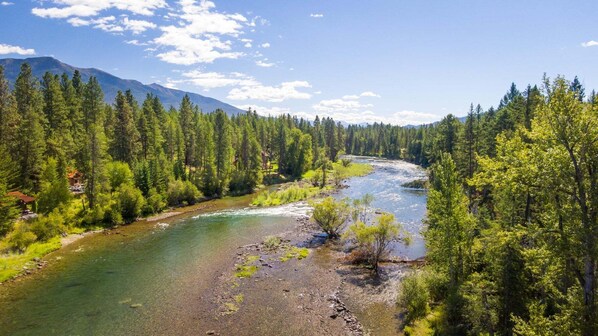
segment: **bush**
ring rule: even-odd
[[[99,224],[110,225],[114,225],[121,224],[123,221],[117,201],[108,194],[99,194],[96,205],[93,208],[85,210],[84,214],[81,221],[83,226],[93,227]]]
[[[266,248],[272,250],[278,248],[282,242],[280,237],[275,236],[267,236],[264,241],[263,243]]]
[[[398,300],[398,304],[406,310],[406,318],[405,320],[406,324],[411,324],[416,320],[425,317],[429,310],[429,294],[425,278],[425,273],[421,271],[417,271],[401,280],[400,289]]]
[[[155,188],[151,188],[149,192],[147,199],[146,197],[146,202],[143,208],[143,213],[147,215],[147,214],[151,214],[158,213],[166,207],[166,203],[163,196],[157,192]]]
[[[378,224],[369,226],[359,221],[350,226],[345,238],[353,240],[357,243],[358,247],[367,258],[368,263],[372,266],[375,272],[377,272],[379,262],[384,256],[388,254],[390,243],[399,237],[400,227],[395,221],[394,215],[386,213],[378,217]]]
[[[14,229],[6,238],[9,245],[12,249],[20,252],[24,252],[28,246],[36,241],[37,237],[34,233],[29,230],[29,226],[26,222],[20,221],[14,225]]]
[[[327,197],[321,202],[313,204],[314,209],[312,216],[316,222],[325,233],[327,233],[330,238],[338,238],[340,232],[343,228],[350,214],[349,205],[346,200],[337,201],[332,197]]]
[[[177,180],[169,183],[168,187],[167,196],[168,204],[171,206],[177,206],[187,204],[191,205],[195,203],[201,196],[201,194],[197,188],[189,181],[183,181]]]
[[[347,158],[343,158],[340,160],[343,167],[349,167],[351,165],[352,161],[351,159]]]
[[[134,221],[141,213],[141,210],[145,203],[143,196],[141,191],[135,187],[127,184],[124,184],[119,187],[118,192],[116,196],[116,206],[117,206],[121,216],[125,223],[129,223]]]
[[[30,226],[30,230],[37,236],[38,240],[42,241],[46,241],[65,232],[66,232],[64,217],[58,209],[56,209],[50,213],[50,214],[36,218]]]

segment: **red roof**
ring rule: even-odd
[[[6,195],[14,197],[19,199],[25,203],[30,203],[35,201],[35,198],[31,196],[26,195],[19,191],[12,191],[14,192],[10,192]]]
[[[68,173],[67,176],[69,179],[73,178],[82,177],[82,175],[79,171],[75,170],[73,171]]]

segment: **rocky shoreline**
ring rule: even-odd
[[[305,216],[295,220],[293,227],[277,236],[281,243],[275,248],[268,247],[264,242],[257,242],[239,247],[234,264],[218,278],[218,285],[212,297],[212,303],[219,308],[211,317],[219,323],[209,325],[205,332],[210,335],[252,335],[256,333],[267,335],[278,334],[277,328],[285,328],[287,335],[395,335],[400,333],[400,316],[395,303],[399,280],[410,265],[398,262],[384,263],[382,277],[374,279],[369,271],[348,261],[340,243],[326,241],[315,223]],[[304,248],[310,252],[305,258],[293,258],[283,261],[288,251],[295,248]],[[255,271],[251,276],[239,278],[235,276],[241,265],[256,266]],[[382,319],[373,320],[367,316],[370,307],[375,307],[375,314]],[[379,308],[387,312],[379,315]],[[384,324],[382,330],[378,324]]]

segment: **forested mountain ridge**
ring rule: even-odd
[[[202,111],[207,112],[211,112],[220,109],[230,115],[235,114],[242,113],[242,110],[231,105],[212,98],[189,92],[185,92],[180,90],[167,88],[155,83],[147,85],[135,80],[122,79],[104,71],[93,68],[80,68],[69,65],[51,57],[33,57],[35,58],[18,59],[8,58],[0,59],[0,66],[4,67],[5,76],[9,83],[13,86],[20,71],[21,65],[26,62],[31,66],[33,76],[41,79],[46,72],[54,74],[61,75],[65,73],[72,77],[75,71],[78,70],[83,81],[88,81],[91,76],[96,77],[104,93],[105,102],[113,102],[119,90],[122,91],[130,90],[137,101],[142,101],[147,94],[151,94],[159,98],[166,107],[173,106],[178,107],[183,97],[188,95],[192,103],[199,106]]]

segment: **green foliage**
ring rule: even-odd
[[[154,214],[161,211],[165,208],[167,204],[163,195],[157,192],[155,188],[150,189],[150,190],[142,211],[146,215]]]
[[[106,164],[106,171],[110,187],[110,191],[115,191],[124,184],[128,185],[133,183],[133,174],[128,164],[124,162],[113,161]]]
[[[272,192],[265,192],[260,194],[252,201],[252,205],[263,207],[266,206],[276,206],[296,202],[313,197],[321,193],[322,189],[315,187],[311,187],[307,185],[302,185],[295,183],[283,189]]]
[[[37,237],[34,233],[30,231],[30,227],[28,223],[22,221],[18,221],[14,226],[14,228],[6,238],[6,240],[12,250],[20,252],[24,252],[27,247],[36,241]]]
[[[309,249],[305,248],[301,248],[294,246],[292,246],[286,253],[284,256],[280,257],[281,262],[285,262],[294,258],[298,259],[296,260],[301,260],[305,258],[309,255]]]
[[[329,237],[333,239],[338,238],[341,231],[345,226],[346,222],[350,215],[349,203],[345,200],[336,201],[333,197],[328,197],[321,201],[312,203],[314,208],[312,216],[316,222],[324,232],[328,234]]]
[[[52,212],[45,216],[39,217],[34,219],[30,225],[30,231],[36,236],[39,241],[47,241],[52,238],[66,232],[65,221],[61,212],[59,209],[54,209]]]
[[[53,158],[49,158],[46,163],[41,178],[41,189],[38,195],[38,211],[43,214],[48,214],[61,205],[69,202],[72,196],[68,186],[68,182],[66,178],[64,169],[59,169],[57,161]]]
[[[389,246],[391,242],[399,239],[401,227],[395,221],[394,214],[386,213],[379,216],[375,225],[366,225],[363,221],[358,221],[352,224],[344,235],[344,238],[354,241],[357,245],[357,247],[366,257],[368,263],[377,274],[380,260],[388,254],[389,250]],[[364,199],[368,199],[367,194]]]
[[[36,258],[40,258],[49,253],[61,247],[60,237],[55,237],[46,242],[34,242],[27,247],[24,253],[17,252],[15,253],[9,253],[0,258],[0,283],[5,281],[13,277],[21,272],[26,268],[31,267],[31,261]]]
[[[120,213],[121,218],[127,223],[133,222],[141,213],[141,211],[145,204],[145,200],[140,190],[131,185],[123,184],[118,189],[116,193],[116,203],[115,205]]]
[[[428,313],[430,308],[429,307],[430,296],[426,281],[425,274],[423,271],[416,271],[401,280],[399,295],[397,302],[400,306],[406,310],[405,320],[405,324],[408,325],[419,319],[424,318]]]
[[[277,248],[281,245],[282,241],[280,237],[274,236],[266,236],[263,243],[266,248],[272,250]]]
[[[189,205],[194,204],[201,196],[201,194],[195,186],[189,181],[183,181],[177,180],[169,183],[168,187],[167,196],[167,201],[170,206],[177,206],[186,204]]]

